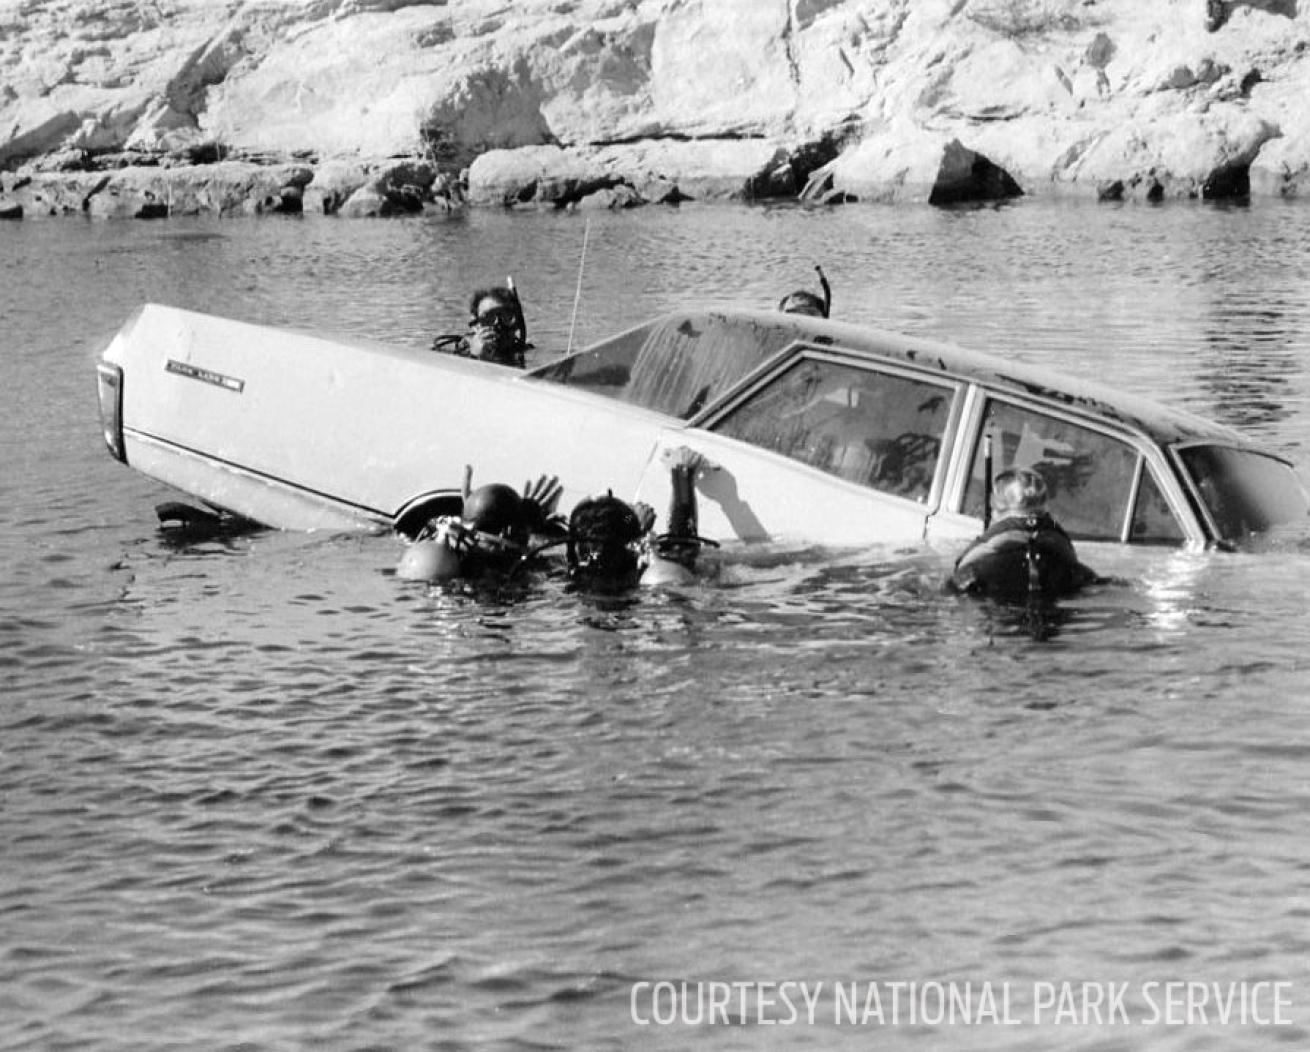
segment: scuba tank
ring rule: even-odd
[[[961,555],[952,573],[951,584],[959,591],[1013,603],[1045,601],[1071,594],[1091,579],[1091,575],[1078,560],[1070,539],[1048,514],[1003,519],[993,525]]]

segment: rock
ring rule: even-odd
[[[75,111],[64,111],[41,114],[42,107],[31,107],[27,122],[19,121],[9,122],[12,129],[7,141],[0,141],[0,165],[12,166],[45,154],[57,154],[65,149],[65,141],[81,127],[81,119]]]
[[[338,213],[344,218],[362,218],[379,217],[390,214],[387,198],[375,185],[370,184],[355,190],[340,207]]]
[[[82,173],[36,173],[17,180],[10,189],[10,200],[21,207],[23,218],[35,219],[84,214],[88,200],[108,183],[108,177],[102,174]]]
[[[58,150],[35,159],[30,166],[33,171],[46,172],[71,171],[88,171],[94,168],[90,155],[87,151],[77,148],[67,148]]]
[[[600,190],[580,198],[576,203],[578,210],[619,210],[640,205],[643,201],[634,188],[625,184],[619,184],[613,187]]]
[[[1203,199],[1214,200],[1244,199],[1250,196],[1250,164],[1243,162],[1235,162],[1221,165],[1206,176],[1201,185],[1201,195]]]
[[[1186,0],[1024,0],[796,0],[775,4],[694,0],[520,0],[510,11],[501,0],[317,0],[296,4],[215,4],[210,0],[174,0],[154,5],[98,0],[8,0],[0,54],[0,166],[73,176],[83,169],[167,172],[156,182],[118,181],[97,210],[110,214],[189,210],[388,215],[480,205],[563,208],[630,187],[643,201],[794,198],[827,202],[949,199],[958,192],[1101,192],[1119,183],[1125,195],[1206,196],[1238,185],[1246,164],[1251,194],[1292,193],[1304,181],[1304,99],[1310,95],[1310,6],[1289,0]],[[44,184],[21,202],[25,215],[80,213],[89,198],[77,181]],[[236,162],[278,167],[293,161],[314,172],[309,182],[199,171]],[[460,184],[436,182],[469,170],[467,198]]]
[[[1115,180],[1097,187],[1097,201],[1123,201],[1125,193],[1125,187],[1122,180]]]
[[[970,175],[975,154],[958,143],[922,129],[909,122],[898,122],[844,150],[837,158],[814,173],[804,195],[805,199],[834,203],[852,199],[886,203],[927,202],[936,194],[946,204]],[[948,148],[954,142],[960,152],[952,151],[949,171],[944,170]]]
[[[368,176],[363,164],[351,161],[333,161],[319,166],[314,172],[312,180],[305,186],[302,199],[304,212],[325,215],[335,215],[344,203],[367,181]]]
[[[1084,53],[1083,59],[1085,64],[1101,71],[1105,70],[1116,53],[1117,49],[1112,39],[1105,32],[1098,32]]]
[[[1002,200],[1023,195],[1023,191],[1009,174],[986,157],[965,147],[957,140],[953,140],[944,147],[938,174],[929,196],[929,203],[935,205],[949,205],[972,202]]]
[[[153,189],[128,185],[114,185],[88,198],[86,211],[93,219],[166,218],[170,214],[169,201],[160,197]]]
[[[1071,161],[1064,172],[1056,171],[1058,179],[1070,175],[1078,181],[1123,182],[1128,197],[1146,191],[1169,197],[1204,197],[1206,185],[1231,187],[1234,172],[1251,167],[1268,141],[1278,138],[1279,128],[1221,103],[1202,114],[1176,114],[1149,121],[1144,125],[1131,123],[1103,134],[1084,152]]]
[[[339,207],[339,213],[346,218],[381,217],[419,212],[434,199],[430,191],[437,179],[437,172],[427,162],[404,161],[387,166],[373,173],[364,184],[353,191]],[[443,182],[443,188],[450,184]]]
[[[1250,190],[1253,195],[1288,198],[1310,196],[1310,137],[1304,127],[1292,133],[1265,143],[1249,167]]]
[[[671,179],[660,176],[642,177],[635,185],[635,189],[640,198],[648,203],[659,204],[677,204],[687,199],[680,190],[676,182]]]
[[[301,214],[303,210],[303,192],[300,186],[292,185],[285,185],[279,192],[279,202],[276,211],[285,214]]]
[[[834,136],[825,136],[817,141],[790,148],[779,148],[763,170],[746,181],[745,194],[749,199],[795,198],[803,191],[814,172],[833,160],[840,151]]]

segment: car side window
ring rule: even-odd
[[[821,359],[801,358],[717,422],[712,430],[786,456],[846,480],[915,501],[926,502],[937,467],[954,395],[954,388],[896,374],[855,367]]]
[[[1160,487],[1149,468],[1144,468],[1136,502],[1129,537],[1130,542],[1144,544],[1181,544],[1186,538]]]
[[[1129,443],[1058,417],[989,398],[984,415],[984,433],[992,436],[993,476],[1010,468],[1030,468],[1041,474],[1048,486],[1051,514],[1074,538],[1120,541],[1140,455]],[[964,513],[981,517],[984,467],[984,442],[976,442],[972,467],[965,494]]]

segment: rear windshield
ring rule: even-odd
[[[538,369],[529,375],[535,378],[587,390],[683,419],[691,418],[796,339],[796,333],[785,326],[771,326],[707,313],[666,317],[621,334],[574,355]]]
[[[1214,523],[1220,539],[1234,541],[1307,516],[1310,506],[1306,492],[1290,465],[1267,455],[1218,445],[1198,445],[1179,448],[1177,452]]]

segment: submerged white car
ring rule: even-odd
[[[831,545],[899,544],[973,538],[982,526],[986,472],[1031,467],[1046,479],[1053,514],[1074,539],[1157,545],[1228,546],[1279,524],[1305,518],[1310,501],[1290,461],[1217,424],[1087,382],[954,347],[818,318],[776,312],[711,310],[668,314],[530,372],[402,346],[281,330],[150,304],[128,319],[99,362],[100,407],[106,442],[115,458],[209,506],[270,527],[297,529],[395,528],[455,508],[466,464],[481,483],[558,475],[564,487],[560,510],[604,491],[666,508],[671,484],[661,453],[688,446],[717,466],[698,481],[700,534],[723,542],[770,540]]]

